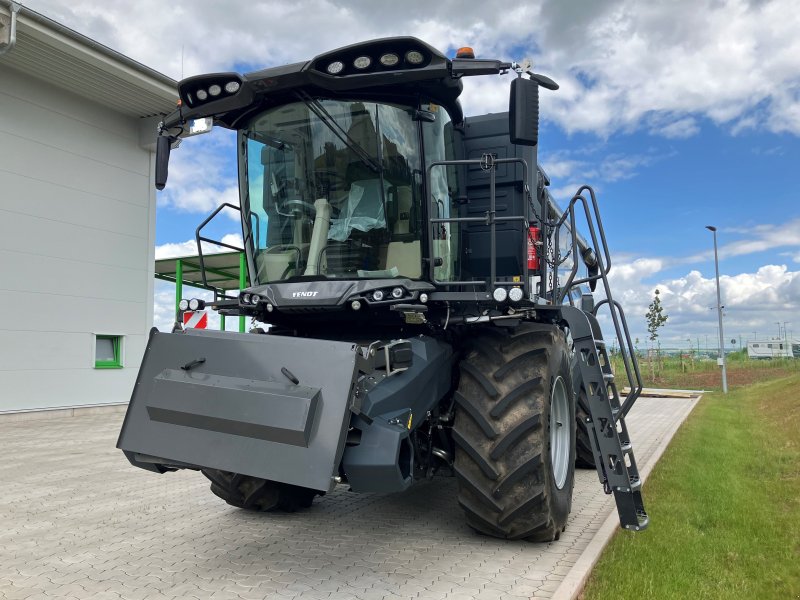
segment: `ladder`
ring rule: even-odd
[[[600,329],[594,316],[570,307],[562,307],[562,313],[575,313],[565,316],[570,326],[583,382],[587,396],[590,415],[586,418],[598,475],[606,493],[614,495],[622,528],[637,531],[645,529],[649,522],[643,503],[641,492],[642,485],[625,421],[626,407],[620,405],[620,399],[605,344],[600,335]],[[582,316],[585,323],[574,323]]]
[[[573,197],[565,211],[557,219],[548,223],[549,230],[554,232],[551,276],[553,281],[551,301],[569,325],[578,359],[582,382],[587,395],[589,413],[586,422],[598,475],[606,493],[614,495],[622,527],[634,531],[644,530],[650,522],[642,504],[641,483],[625,418],[642,389],[642,382],[633,346],[622,306],[613,299],[607,275],[611,262],[595,192],[590,186],[582,186]],[[596,316],[602,305],[607,305],[616,337],[620,344],[620,353],[630,390],[625,399],[621,402],[603,337]],[[576,206],[581,208],[587,224],[592,247],[585,250],[595,259],[586,277],[578,277],[579,256],[583,256],[576,231]],[[574,307],[570,292],[582,284],[589,284],[593,290],[598,281],[602,283],[606,298],[595,305],[590,295],[588,303],[581,302],[582,308]],[[557,254],[560,247],[560,231],[563,225],[568,225],[572,266],[563,285],[559,277],[559,267],[564,259]]]

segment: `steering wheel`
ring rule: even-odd
[[[276,205],[276,210],[281,216],[295,218],[299,218],[307,215],[313,218],[316,216],[316,210],[313,204],[298,198],[293,198],[291,199],[285,200]]]

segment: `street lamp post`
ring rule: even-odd
[[[717,228],[713,226],[706,226],[706,228],[713,233],[716,279],[717,307],[719,326],[719,349],[721,358],[722,376],[722,385],[723,393],[727,394],[728,389],[727,384],[726,359],[724,351],[724,338],[722,318],[722,311],[720,289],[717,243],[716,233]]]

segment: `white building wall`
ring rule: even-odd
[[[153,241],[155,226],[155,196],[152,187],[152,153],[140,147],[140,119],[126,117],[0,64],[0,412],[123,402],[129,399],[152,321]],[[94,369],[95,334],[123,335],[123,369]]]

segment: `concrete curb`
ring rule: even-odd
[[[575,600],[581,593],[592,570],[598,561],[602,552],[613,536],[619,528],[619,520],[616,510],[612,510],[595,535],[553,594],[553,600]],[[698,403],[702,395],[696,398],[686,407],[678,422],[664,437],[646,464],[640,471],[643,482],[645,481],[669,445],[674,435]]]
[[[123,403],[105,404],[45,409],[28,410],[8,412],[0,412],[0,423],[24,422],[28,421],[48,419],[56,419],[97,414],[120,413],[127,411],[128,402]]]

